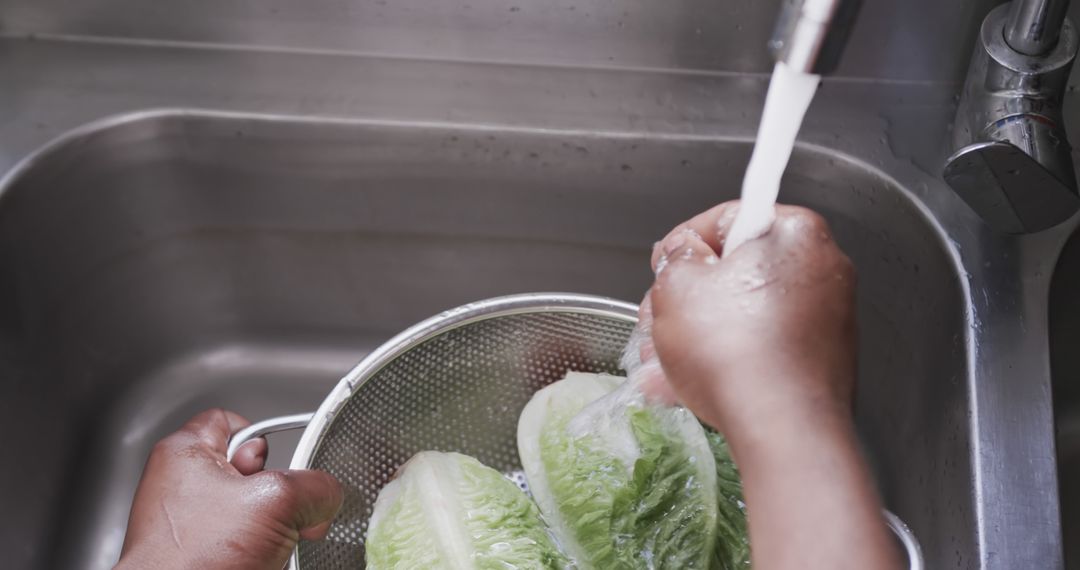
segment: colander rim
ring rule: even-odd
[[[371,352],[342,377],[320,405],[302,434],[290,464],[290,469],[309,469],[315,452],[336,416],[360,387],[387,365],[406,352],[435,337],[460,327],[486,320],[514,315],[543,312],[588,314],[634,323],[638,320],[638,305],[609,297],[585,294],[542,292],[509,295],[486,299],[470,303],[439,313],[412,326],[390,339]]]

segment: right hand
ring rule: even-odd
[[[764,418],[796,418],[817,421],[824,417],[850,418],[855,372],[855,276],[851,263],[832,239],[826,222],[816,213],[801,207],[777,205],[774,226],[766,235],[746,243],[721,259],[725,240],[739,203],[730,201],[701,214],[675,228],[655,249],[652,266],[660,271],[643,307],[645,325],[651,316],[652,337],[663,372],[653,382],[662,382],[701,419],[734,438],[758,426]]]

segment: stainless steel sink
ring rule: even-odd
[[[1080,342],[1080,298],[1077,294],[1080,286],[1080,232],[1069,239],[1061,253],[1052,281],[1049,302],[1050,352],[1053,380],[1053,392],[1057,442],[1058,470],[1063,539],[1066,568],[1072,570],[1080,568],[1080,353],[1077,349]]]
[[[71,133],[13,170],[0,192],[0,286],[0,401],[9,404],[0,418],[7,454],[30,463],[0,475],[0,503],[21,522],[18,534],[4,538],[17,567],[108,568],[118,554],[131,495],[150,445],[190,415],[208,406],[227,406],[254,418],[313,409],[343,372],[383,339],[422,318],[467,301],[523,291],[562,290],[637,300],[650,282],[647,259],[651,243],[677,221],[735,194],[751,148],[747,140],[707,135],[652,135],[384,121],[306,120],[240,114],[160,112],[122,116]],[[926,209],[885,172],[839,152],[805,144],[795,154],[781,199],[810,206],[824,214],[859,270],[860,364],[858,423],[889,507],[907,521],[920,539],[931,567],[975,568],[979,559],[973,436],[969,325],[963,272]],[[291,452],[288,438],[272,442],[272,464],[283,465]]]
[[[306,0],[147,2],[125,0],[0,0],[0,425],[6,456],[0,475],[0,565],[15,568],[107,568],[116,555],[134,482],[149,444],[198,408],[223,404],[255,417],[311,409],[343,371],[399,328],[451,305],[502,293],[560,288],[635,300],[649,280],[644,259],[650,243],[675,221],[734,194],[755,133],[771,65],[765,49],[781,0],[740,1],[558,0],[539,5],[511,0]],[[1079,218],[1038,234],[1009,237],[991,231],[941,180],[958,96],[981,20],[1001,0],[864,2],[838,73],[826,79],[806,119],[783,197],[826,213],[859,269],[862,336],[858,422],[889,506],[911,523],[926,549],[929,568],[1063,570],[1062,544],[1070,548],[1069,568],[1080,569],[1080,484],[1076,345]],[[1064,93],[1068,137],[1080,141],[1080,88]],[[291,440],[274,441],[272,464],[283,465]],[[1071,3],[1070,18],[1080,22],[1080,2]]]

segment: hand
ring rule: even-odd
[[[775,222],[769,234],[746,243],[721,259],[725,237],[733,221],[739,203],[730,201],[697,216],[674,229],[657,247],[652,260],[658,276],[643,309],[643,318],[652,318],[652,336],[666,382],[675,395],[702,419],[733,437],[769,417],[817,418],[841,415],[849,418],[855,374],[855,275],[851,264],[832,239],[826,223],[817,213],[798,207],[778,205]]]
[[[135,496],[121,558],[116,568],[224,568],[281,570],[299,539],[315,540],[324,537],[344,498],[339,483],[330,475],[317,471],[262,471],[266,453],[266,440],[255,440],[241,447],[230,465],[225,456],[229,436],[249,424],[240,415],[221,410],[209,410],[193,418],[177,432],[158,442],[150,455]]]
[[[899,569],[899,558],[881,516],[881,505],[865,462],[860,455],[850,409],[855,375],[855,276],[850,262],[833,242],[823,218],[806,209],[779,205],[771,232],[720,257],[738,205],[732,201],[681,224],[659,244],[652,260],[658,277],[642,308],[642,326],[649,328],[655,348],[647,344],[640,350],[643,361],[656,354],[661,366],[643,364],[645,390],[654,394],[671,392],[704,421],[721,430],[729,440],[741,473],[749,519],[753,566],[760,570],[799,568],[862,569]]]

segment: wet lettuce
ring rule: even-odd
[[[450,569],[455,570],[488,569],[561,569],[569,567],[568,560],[558,549],[542,520],[538,509],[525,493],[500,473],[471,457],[455,453],[427,451],[416,455],[404,466],[400,475],[384,487],[377,498],[366,541],[366,567],[370,570]]]
[[[738,529],[718,516],[723,494],[719,490],[717,464],[705,430],[688,410],[646,404],[635,390],[618,390],[625,380],[614,376],[574,373],[538,392],[522,412],[518,428],[519,452],[532,495],[565,551],[582,570],[618,568],[681,569],[714,567],[718,560],[731,559],[726,549],[722,552],[716,547],[718,527],[726,536]]]
[[[706,434],[715,462],[717,475],[718,503],[717,535],[710,570],[742,570],[750,567],[750,547],[748,535],[746,508],[743,499],[741,479],[727,443],[721,434],[707,429]]]

